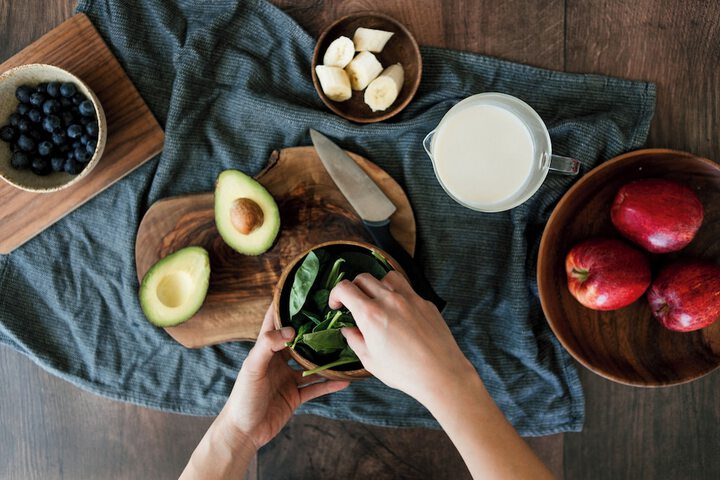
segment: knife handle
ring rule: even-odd
[[[364,222],[376,245],[385,251],[396,260],[406,273],[413,287],[418,294],[435,305],[441,312],[447,303],[438,296],[419,267],[417,265],[413,259],[395,239],[390,233],[389,224],[391,223],[387,220],[383,222]]]

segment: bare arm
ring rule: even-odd
[[[316,376],[302,377],[302,372],[292,369],[288,364],[289,356],[285,350],[285,343],[294,337],[293,327],[285,327],[279,330],[273,330],[273,314],[270,308],[265,317],[258,340],[243,364],[228,401],[195,450],[180,478],[184,480],[198,479],[207,480],[231,478],[242,478],[257,450],[272,439],[283,428],[299,405],[316,397],[343,389],[349,383],[334,381],[315,383],[320,379]]]
[[[406,393],[421,402],[435,417],[456,446],[474,478],[520,479],[535,478],[552,478],[551,474],[507,421],[486,390],[478,374],[459,348],[441,315],[433,305],[420,298],[401,275],[391,271],[381,282],[367,274],[359,275],[353,282],[343,281],[331,292],[330,304],[333,309],[343,305],[351,311],[359,328],[344,328],[343,334],[366,368],[383,382]]]

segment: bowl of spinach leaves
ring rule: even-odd
[[[291,357],[305,369],[304,375],[317,374],[329,379],[340,380],[355,380],[371,376],[365,369],[342,335],[341,328],[356,326],[353,316],[345,307],[333,311],[328,304],[330,291],[341,281],[345,279],[352,281],[359,274],[368,273],[381,280],[391,270],[405,274],[395,261],[380,249],[367,243],[351,241],[333,241],[317,245],[297,256],[283,271],[274,293],[275,327],[291,326],[295,327],[296,337],[287,343]]]

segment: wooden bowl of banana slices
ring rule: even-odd
[[[416,40],[406,27],[387,15],[374,12],[363,12],[342,17],[325,29],[318,39],[312,59],[312,79],[319,96],[328,108],[339,116],[358,123],[372,123],[387,120],[402,111],[414,97],[420,82],[422,70],[422,59]]]

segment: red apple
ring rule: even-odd
[[[677,251],[683,248],[693,240],[703,220],[704,213],[702,204],[695,193],[689,188],[677,182],[663,179],[647,179],[630,182],[619,189],[612,205],[611,212],[612,222],[622,235],[652,253],[664,253]]]
[[[618,239],[594,238],[583,242],[573,247],[566,256],[566,269],[569,291],[582,305],[595,310],[615,310],[629,305],[642,296],[650,284],[651,274],[649,263],[644,253]]]
[[[668,329],[681,332],[687,332],[703,328],[720,319],[720,266],[710,264],[697,261],[685,261],[672,264],[663,269],[652,284],[647,294],[647,298],[654,316]]]

